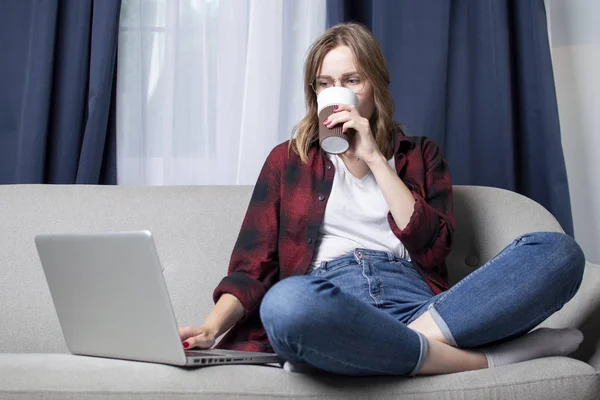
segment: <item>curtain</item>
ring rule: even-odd
[[[325,29],[325,2],[318,0],[124,0],[120,25],[117,101],[118,184],[145,185],[223,184],[254,184],[266,157],[274,146],[290,138],[292,128],[305,114],[302,67],[308,47]]]
[[[350,20],[362,22],[369,26],[382,46],[391,74],[391,89],[396,105],[395,119],[404,125],[408,135],[428,136],[440,145],[449,163],[454,184],[494,186],[519,192],[545,206],[558,220],[567,233],[573,234],[569,189],[563,153],[544,5],[543,0],[451,0],[412,1],[408,0],[328,0],[328,25]]]
[[[118,26],[120,7],[120,0],[18,0],[20,1],[0,1],[0,68],[0,184],[29,183],[75,184],[116,184],[116,160],[115,79]]]
[[[600,81],[598,74],[600,67],[600,3],[595,0],[547,0],[548,8],[551,44],[561,125],[562,137],[569,180],[575,234],[589,261],[600,264],[600,179],[595,175],[600,169],[600,115],[597,111],[600,107]]]

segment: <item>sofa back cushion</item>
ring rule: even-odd
[[[453,284],[484,264],[508,245],[518,236],[529,232],[544,231],[563,232],[561,226],[549,211],[529,198],[511,191],[496,188],[473,186],[455,186],[453,188],[455,223],[455,234],[453,240],[452,250],[447,259],[450,284]]]
[[[0,295],[0,352],[66,352],[67,350],[33,239],[37,233],[118,231],[147,229],[153,233],[160,260],[164,268],[164,275],[178,322],[182,325],[200,323],[212,307],[212,291],[227,271],[228,261],[253,188],[246,186],[218,187],[199,186],[190,187],[63,186],[45,185],[0,186]]]

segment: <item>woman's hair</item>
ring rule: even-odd
[[[313,43],[308,52],[304,67],[304,89],[307,112],[303,119],[294,127],[288,149],[293,149],[300,157],[303,163],[307,162],[309,148],[318,138],[317,96],[311,85],[319,72],[323,59],[328,52],[339,46],[349,46],[354,56],[354,62],[361,78],[369,81],[373,87],[375,109],[370,121],[371,128],[378,146],[387,159],[391,158],[394,148],[393,132],[401,128],[393,120],[393,101],[389,88],[389,74],[383,54],[378,43],[370,31],[363,25],[356,23],[343,23],[332,27]]]

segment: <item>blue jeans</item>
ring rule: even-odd
[[[572,238],[561,233],[539,232],[520,236],[495,257],[445,292],[435,296],[411,263],[386,252],[358,248],[351,254],[322,264],[308,275],[290,277],[279,282],[266,293],[260,308],[260,316],[274,350],[284,360],[307,363],[322,370],[345,375],[414,375],[420,370],[427,356],[428,346],[426,337],[406,326],[428,310],[449,344],[462,348],[474,348],[510,339],[525,334],[559,309],[574,296],[580,286],[585,264],[583,252]]]

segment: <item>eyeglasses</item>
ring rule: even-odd
[[[347,88],[355,93],[359,93],[364,87],[365,80],[361,78],[358,74],[352,74],[354,75],[344,76],[339,79],[341,86]],[[335,79],[330,77],[322,76],[324,77],[319,77],[313,80],[311,84],[312,89],[317,95],[324,90],[335,86]]]

